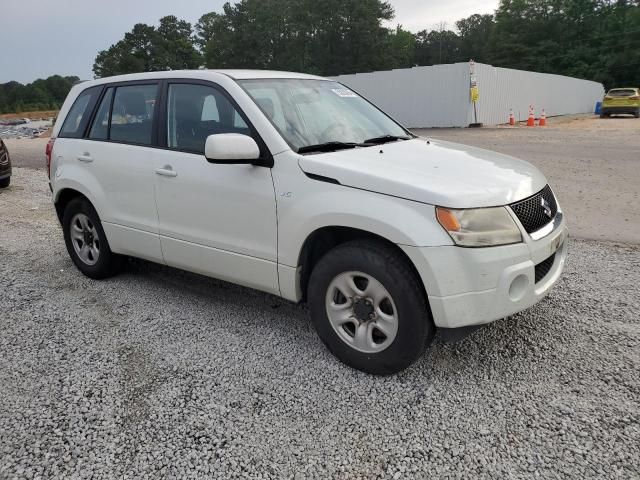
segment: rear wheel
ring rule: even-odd
[[[1,180],[0,181],[0,188],[5,188],[9,187],[10,183],[10,177],[8,177]]]
[[[634,113],[634,117],[636,118],[640,118],[640,108]]]
[[[95,279],[104,279],[117,273],[122,265],[122,257],[111,252],[107,239],[96,211],[90,203],[85,198],[74,198],[65,208],[62,222],[66,246],[71,259],[79,270],[88,277]]]
[[[422,286],[407,260],[391,247],[381,242],[373,241],[354,241],[339,246],[328,252],[316,265],[309,280],[308,297],[312,320],[319,336],[333,354],[349,366],[373,374],[393,374],[406,368],[420,357],[433,338],[435,330]]]

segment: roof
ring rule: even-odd
[[[92,84],[98,84],[125,81],[172,78],[188,78],[205,79],[213,74],[222,74],[237,80],[254,79],[307,79],[326,80],[326,78],[302,73],[265,70],[219,69],[200,69],[198,70],[178,70],[136,73],[102,78],[91,81]]]
[[[237,69],[235,70],[207,70],[214,72],[224,74],[238,80],[245,79],[268,79],[276,78],[280,79],[284,78],[307,79],[320,79],[324,80],[326,78],[302,73],[281,71],[263,70],[243,70]]]

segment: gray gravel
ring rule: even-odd
[[[638,478],[640,474],[640,251],[638,247],[572,240],[567,272],[551,296],[531,310],[493,324],[457,344],[437,343],[417,365],[389,379],[372,377],[347,368],[332,357],[316,337],[304,309],[254,291],[140,261],[130,262],[122,275],[101,283],[84,278],[70,263],[50,204],[43,172],[17,168],[13,186],[0,196],[0,478],[206,478],[525,478]]]

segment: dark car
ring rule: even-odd
[[[8,187],[10,183],[10,179],[12,171],[9,153],[4,142],[0,138],[0,188],[4,188]]]

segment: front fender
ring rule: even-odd
[[[279,263],[296,268],[301,250],[307,238],[315,231],[321,228],[334,226],[354,228],[372,233],[399,245],[426,246],[452,245],[452,241],[436,220],[434,206],[348,187],[322,182],[304,177],[302,188],[303,194],[278,197],[278,205]]]

